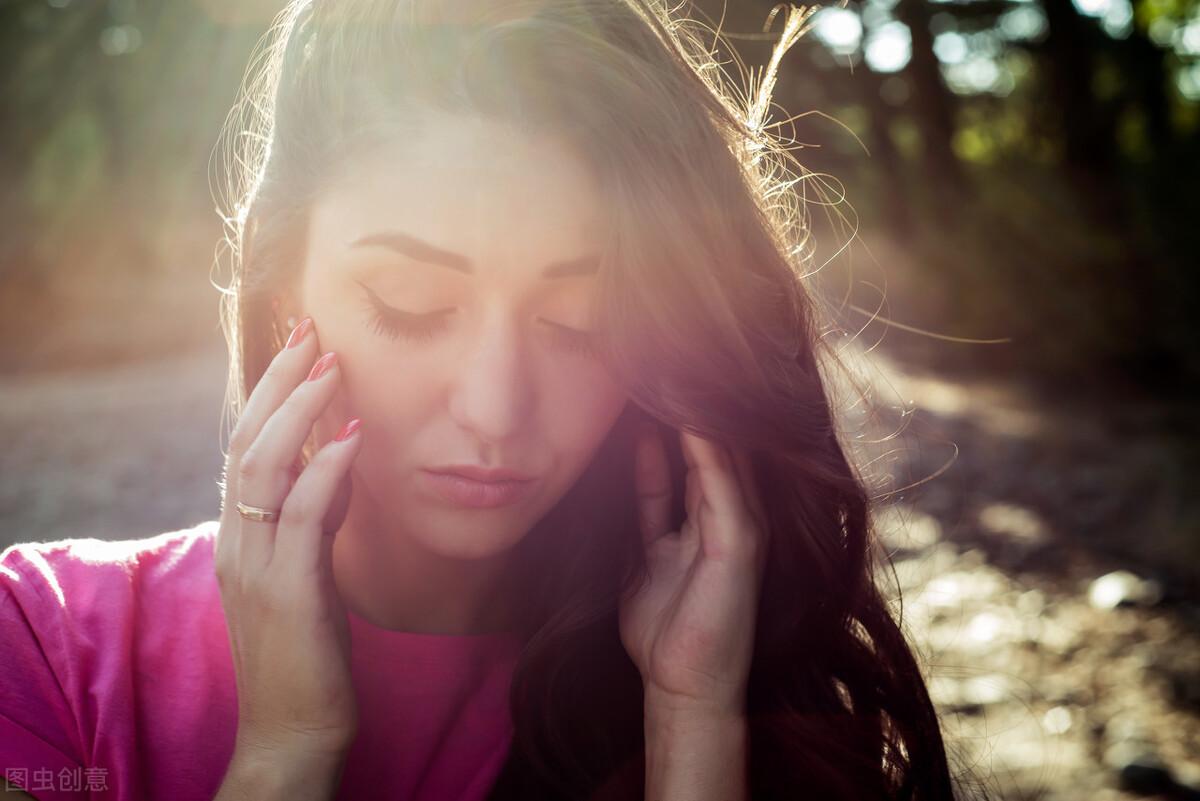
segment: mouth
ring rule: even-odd
[[[469,464],[448,464],[434,467],[426,468],[430,471],[441,474],[451,474],[482,482],[520,481],[533,479],[533,475],[512,467],[485,468],[481,466]]]
[[[452,471],[440,468],[420,470],[424,487],[443,500],[457,506],[472,508],[493,508],[514,504],[527,496],[537,482],[533,478],[481,480],[456,470]],[[492,471],[493,476],[505,471]]]

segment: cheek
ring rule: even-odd
[[[406,446],[413,439],[415,426],[428,419],[435,400],[430,396],[436,383],[426,368],[422,367],[419,359],[406,360],[402,368],[373,369],[371,365],[396,364],[395,355],[364,349],[355,353],[346,352],[341,386],[334,406],[339,407],[339,413],[347,418],[354,416],[362,418],[364,433],[367,437],[364,456],[370,461],[372,453],[378,455],[408,452]]]
[[[564,371],[548,387],[544,408],[547,419],[542,424],[557,451],[584,459],[590,456],[609,432],[625,405],[626,395],[622,388],[614,382],[601,367],[590,367]]]

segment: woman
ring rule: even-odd
[[[3,695],[6,765],[107,769],[103,798],[776,799],[953,798],[937,719],[911,651],[872,582],[869,496],[840,444],[820,369],[833,354],[822,347],[820,311],[801,278],[805,227],[783,170],[786,153],[763,129],[777,60],[795,39],[803,15],[793,9],[768,75],[742,109],[699,40],[656,0],[501,2],[430,0],[292,0],[261,50],[228,127],[231,283],[224,300],[235,427],[229,440],[220,521],[142,541],[24,544],[5,552],[5,639],[28,675],[35,692]],[[36,788],[31,772],[18,784],[43,799],[75,797],[58,782]]]

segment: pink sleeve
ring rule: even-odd
[[[41,555],[18,543],[0,552],[0,769],[4,770],[0,780],[35,795],[39,801],[63,801],[87,797],[79,728],[64,686],[70,686],[69,673],[71,666],[63,640],[60,612],[62,604],[61,592]]]

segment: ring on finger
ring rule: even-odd
[[[278,522],[280,515],[280,510],[273,510],[245,504],[239,501],[236,505],[237,510],[243,518],[257,522],[265,522],[269,523]]]

